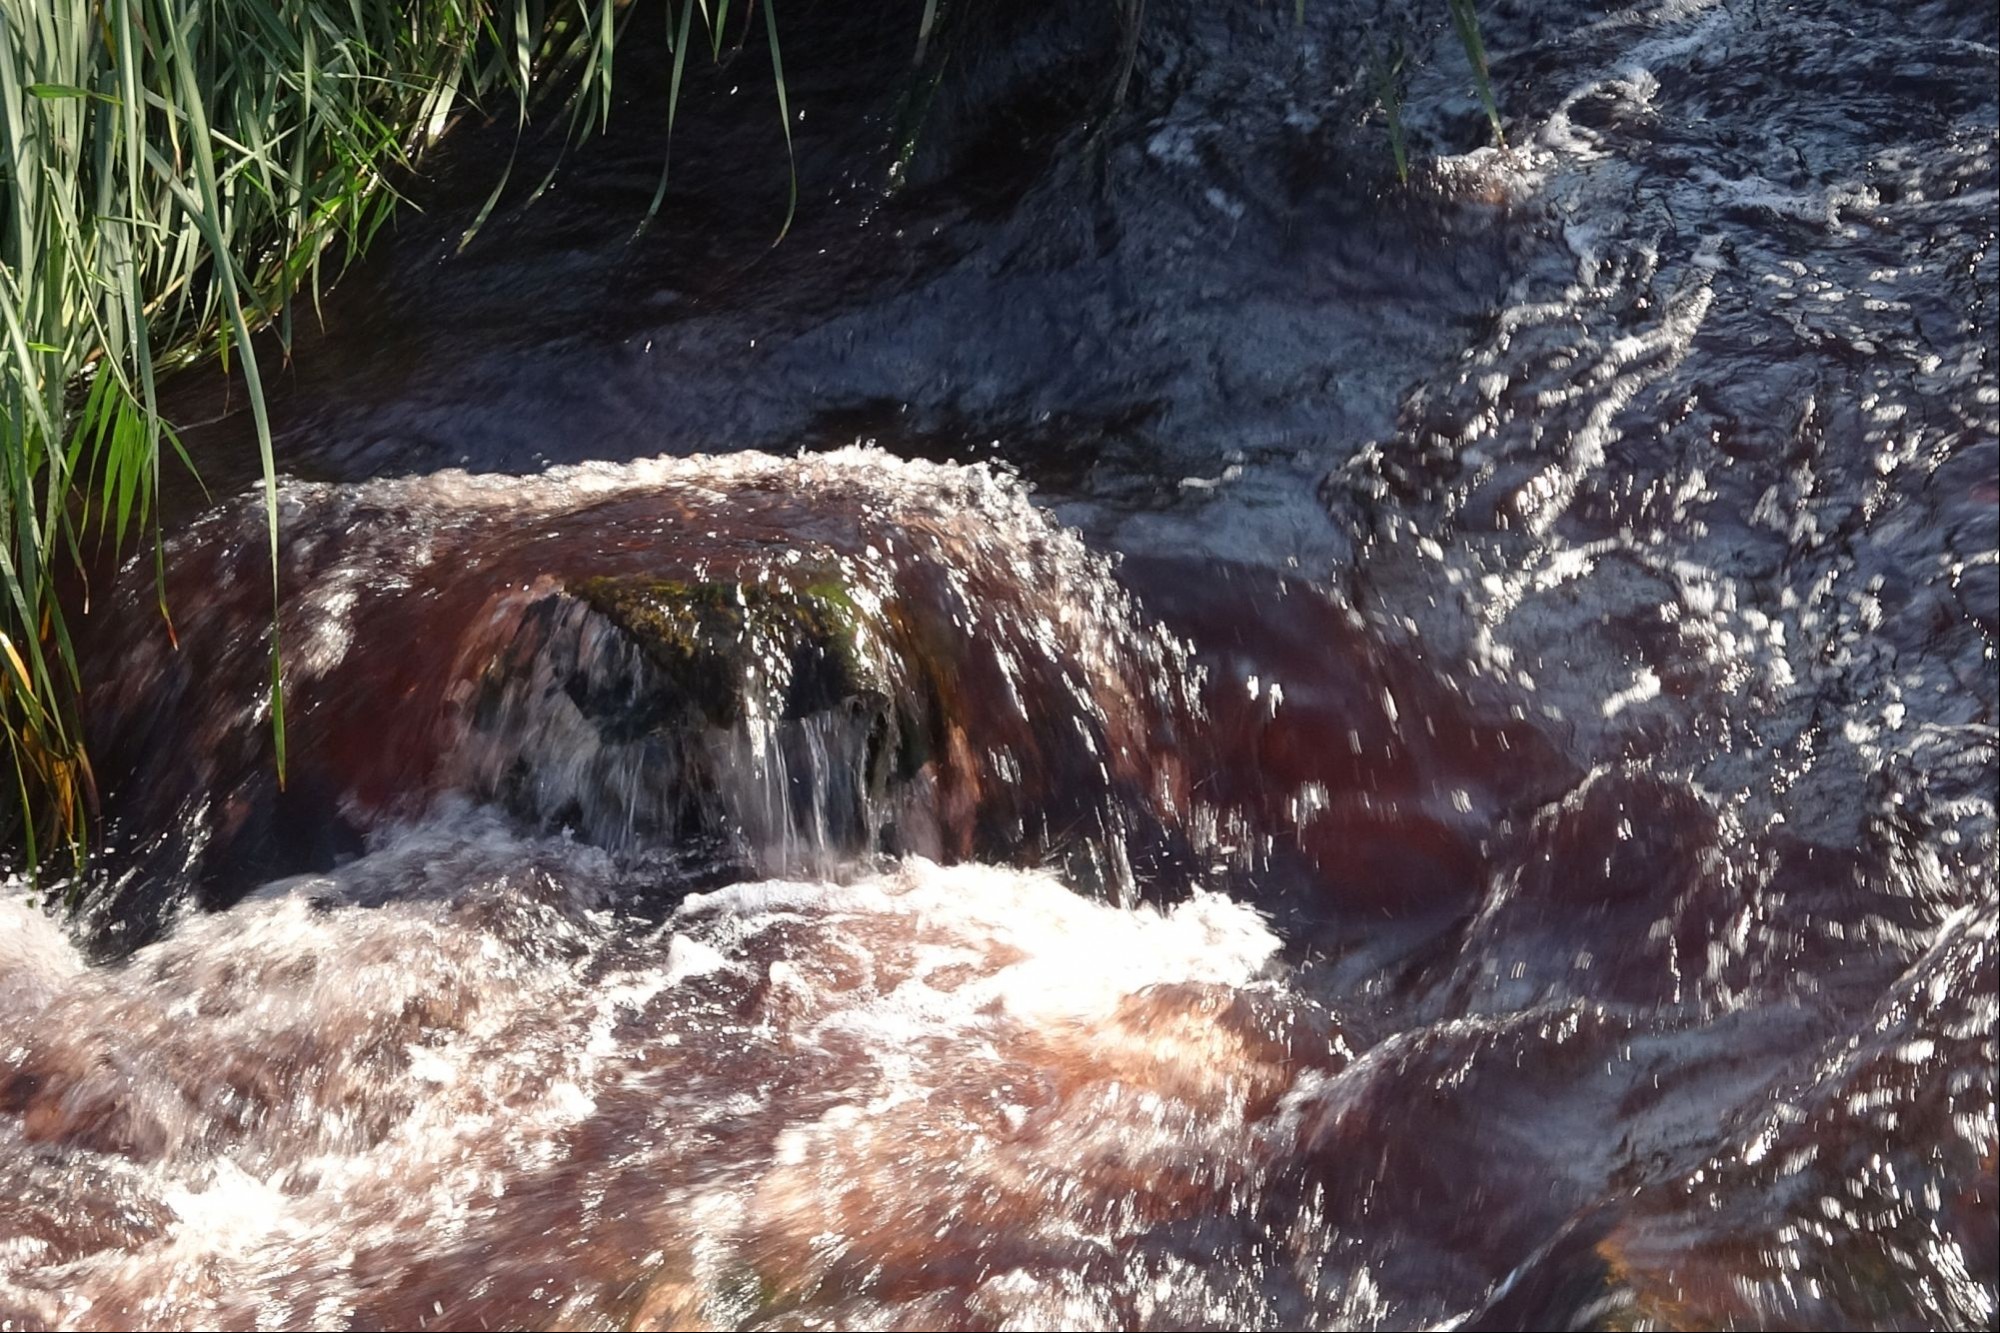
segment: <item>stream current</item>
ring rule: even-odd
[[[1442,17],[1393,5],[1221,6],[1154,0],[1115,114],[1099,105],[1126,48],[1111,6],[976,15],[914,140],[902,101],[909,17],[862,6],[787,9],[800,221],[770,248],[788,191],[756,53],[690,76],[667,208],[633,238],[658,173],[658,93],[636,88],[531,206],[512,197],[460,248],[512,137],[470,124],[448,138],[424,206],[334,291],[277,381],[288,774],[277,782],[268,692],[271,572],[239,386],[194,375],[170,390],[210,488],[170,493],[163,624],[149,556],[103,575],[80,641],[110,839],[72,911],[0,897],[0,1320],[14,1328],[1989,1327],[1996,1316],[2000,446],[1996,327],[2000,26],[1986,4],[1739,0],[1493,6],[1481,16],[1509,138],[1494,148]],[[1395,183],[1363,56],[1392,28],[1417,54],[1403,106],[1417,171]]]

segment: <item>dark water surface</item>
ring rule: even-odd
[[[783,245],[784,151],[757,53],[693,76],[663,215],[633,237],[657,179],[663,106],[642,88],[527,208],[519,187],[461,250],[512,131],[461,125],[399,231],[334,291],[278,376],[289,782],[276,783],[267,701],[269,582],[239,394],[217,380],[174,389],[216,502],[182,486],[166,560],[170,639],[144,562],[98,596],[83,642],[113,845],[79,914],[0,906],[0,1307],[13,1327],[909,1327],[1988,1328],[2000,1286],[1995,787],[2000,768],[1999,24],[1988,5],[1679,0],[1654,6],[1497,5],[1482,15],[1510,144],[1493,149],[1441,10],[1150,3],[1119,113],[1103,115],[1125,40],[1112,5],[985,16],[959,32],[927,115],[911,111],[910,13],[786,9],[801,205]],[[1393,28],[1424,53],[1404,107],[1420,171],[1399,188],[1356,65]],[[555,147],[529,142],[515,174],[539,180]]]

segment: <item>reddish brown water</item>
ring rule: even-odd
[[[334,300],[280,388],[288,783],[277,784],[267,701],[269,576],[256,496],[198,502],[165,551],[170,637],[143,560],[96,600],[83,641],[112,845],[70,915],[0,900],[0,1319],[18,1327],[913,1327],[1989,1328],[2000,1288],[1995,807],[2000,586],[1996,22],[1987,5],[1496,6],[1484,15],[1513,148],[1489,151],[1440,22],[1405,103],[1420,179],[1395,189],[1346,61],[1379,31],[1359,9],[1291,17],[1154,0],[1122,119],[1080,127],[1119,35],[1101,16],[988,23],[891,193],[902,56],[880,57],[879,18],[801,11],[794,32],[803,210],[785,247],[742,250],[784,200],[727,69],[687,103],[692,191],[632,243],[658,162],[643,97],[547,198],[453,249],[482,188],[452,186]],[[204,456],[241,456],[240,404],[201,382],[178,389]],[[466,181],[508,143],[473,131],[452,150]]]

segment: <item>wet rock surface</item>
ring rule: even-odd
[[[1003,458],[1036,474],[1121,492],[1166,487],[1227,451],[1343,453],[1389,412],[1412,377],[1463,342],[1462,330],[1504,295],[1518,233],[1500,224],[1507,205],[1455,188],[1397,193],[1380,126],[1365,124],[1372,75],[1352,58],[1396,34],[1424,44],[1446,33],[1442,15],[1394,4],[1307,5],[1306,15],[1152,0],[1130,45],[1117,6],[974,5],[929,52],[950,69],[936,84],[911,72],[915,20],[883,5],[818,6],[786,19],[800,206],[791,232],[772,246],[786,215],[786,157],[758,42],[717,73],[690,62],[665,210],[640,233],[660,169],[665,108],[657,86],[630,80],[606,137],[557,175],[550,209],[520,198],[556,159],[562,135],[528,143],[514,169],[524,186],[459,250],[486,197],[453,184],[496,174],[516,151],[510,125],[467,126],[437,160],[443,180],[397,238],[328,297],[330,336],[306,332],[276,414],[284,454],[305,475],[347,481],[460,467],[496,472],[676,452],[840,446],[868,437],[930,458]],[[249,425],[239,402],[204,384],[184,384],[185,418],[222,467]],[[630,39],[640,61],[653,34],[638,25]]]

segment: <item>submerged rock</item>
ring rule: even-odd
[[[280,638],[290,759],[281,782],[267,697],[269,622],[259,507],[249,501],[214,512],[168,546],[166,580],[178,638],[169,638],[143,580],[91,628],[124,652],[86,651],[111,674],[96,683],[94,717],[115,847],[89,900],[100,945],[118,948],[154,935],[180,902],[224,906],[261,880],[329,868],[452,793],[495,802],[525,824],[631,854],[700,852],[698,876],[832,874],[881,853],[1066,865],[1082,886],[1123,899],[1142,888],[1126,845],[1159,852],[1141,871],[1167,887],[1192,840],[1185,750],[1197,709],[1182,645],[1143,620],[1102,559],[1029,503],[1022,487],[985,469],[900,462],[871,450],[792,460],[753,455],[562,469],[531,479],[453,474],[357,487],[286,485]]]
[[[888,683],[879,671],[871,675],[863,646],[857,642],[861,618],[852,595],[832,578],[803,587],[602,577],[579,580],[569,591],[628,634],[673,687],[715,725],[734,726],[765,703],[745,696],[759,685],[779,685],[784,719],[796,720],[867,691],[883,695]]]

